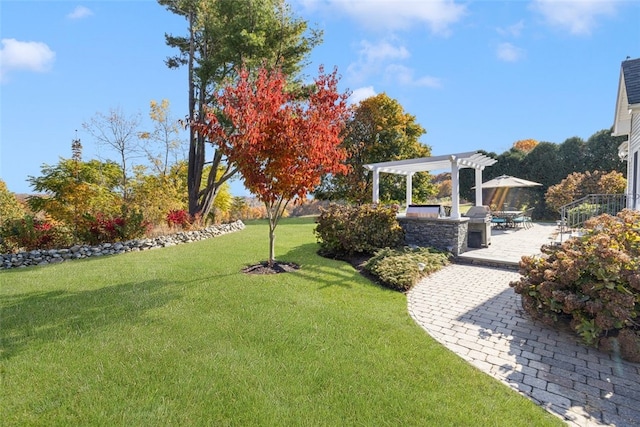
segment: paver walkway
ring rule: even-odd
[[[608,425],[622,427],[640,426],[640,366],[580,344],[577,337],[533,322],[521,308],[519,297],[508,284],[520,277],[516,270],[476,265],[454,264],[424,279],[408,293],[408,310],[413,319],[433,337],[473,365],[535,401],[573,426],[595,426]],[[541,235],[549,229],[537,228],[537,238],[549,239]],[[493,256],[497,257],[500,250],[497,245],[492,248]],[[476,259],[481,258],[481,250],[473,254]],[[522,233],[518,240],[526,239]]]

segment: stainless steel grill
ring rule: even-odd
[[[488,247],[491,242],[491,212],[489,206],[473,206],[463,215],[469,217],[467,247],[475,248]]]
[[[407,207],[406,217],[423,218],[437,218],[445,216],[445,210],[443,206],[439,205],[416,205],[412,204]]]

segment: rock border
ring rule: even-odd
[[[0,270],[33,266],[39,266],[60,263],[69,260],[81,259],[154,249],[203,240],[244,229],[245,225],[240,219],[232,223],[213,225],[200,230],[183,231],[168,235],[151,238],[136,239],[123,242],[105,243],[98,245],[75,245],[68,248],[44,250],[36,250],[11,254],[0,254]]]

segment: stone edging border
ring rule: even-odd
[[[215,225],[199,230],[178,232],[174,234],[149,238],[129,240],[125,242],[107,243],[93,246],[87,245],[75,245],[69,248],[31,251],[12,254],[0,254],[0,270],[15,268],[21,268],[30,266],[54,264],[70,260],[118,254],[172,246],[203,240],[244,229],[245,225],[240,219],[232,223]]]

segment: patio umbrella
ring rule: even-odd
[[[492,189],[493,191],[487,199],[490,201],[489,205],[497,207],[507,207],[508,193],[511,188],[519,188],[540,186],[543,184],[507,175],[501,175],[482,184],[482,189]],[[518,196],[514,194],[509,195],[509,199],[513,199],[517,200]]]
[[[542,184],[535,182],[507,175],[503,175],[492,179],[486,182],[482,183],[482,188],[507,188],[526,187],[541,186]]]

